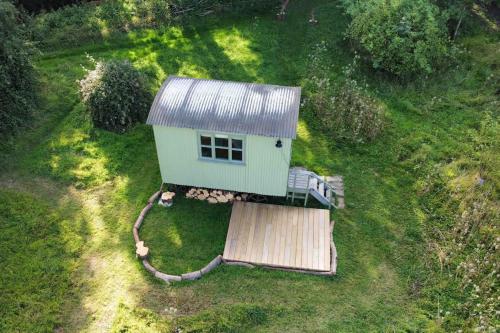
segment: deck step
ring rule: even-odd
[[[300,167],[290,168],[288,183],[288,193],[293,194],[295,198],[298,198],[297,193],[304,193],[304,198],[306,193],[309,193],[321,203],[328,206],[332,205],[337,208],[345,208],[343,177],[341,176],[319,176],[312,172]],[[332,196],[334,192],[335,197]],[[329,185],[328,187],[325,183]]]
[[[311,195],[315,198],[321,203],[328,206],[329,204],[330,206],[330,201],[323,195],[316,190],[311,190]]]

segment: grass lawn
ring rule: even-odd
[[[158,332],[180,327],[185,331],[286,331],[293,332],[318,331],[352,332],[369,331],[417,331],[433,327],[434,294],[421,294],[419,287],[427,279],[424,258],[426,243],[421,230],[426,218],[417,194],[419,171],[427,161],[440,161],[460,154],[468,139],[463,133],[478,127],[484,107],[494,94],[494,88],[482,84],[494,69],[495,57],[489,56],[498,46],[498,38],[484,35],[462,41],[474,50],[471,62],[423,86],[399,86],[380,77],[368,77],[376,95],[385,103],[388,125],[383,135],[374,143],[353,147],[335,143],[318,130],[318,120],[302,108],[297,140],[293,144],[292,162],[323,174],[342,174],[345,179],[347,209],[332,212],[336,224],[333,236],[338,250],[338,276],[328,278],[268,270],[221,266],[199,281],[167,285],[153,278],[136,259],[131,229],[137,215],[161,182],[151,128],[141,124],[122,136],[93,128],[78,96],[76,81],[85,74],[80,65],[89,66],[86,52],[97,59],[127,58],[150,75],[157,87],[169,74],[300,86],[306,74],[309,49],[322,40],[328,41],[334,77],[353,58],[342,36],[347,23],[337,2],[318,1],[292,1],[286,21],[277,23],[273,15],[243,19],[205,19],[195,24],[161,30],[134,32],[103,43],[48,51],[36,61],[44,96],[36,126],[22,134],[3,156],[0,183],[0,261],[5,272],[0,278],[0,331],[48,332],[59,328],[66,332]],[[141,234],[151,248],[153,265],[172,273],[198,269],[223,250],[231,207],[177,198],[169,211],[155,206],[146,219]],[[319,25],[309,25],[307,14],[314,6]]]

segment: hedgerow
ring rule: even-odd
[[[0,0],[0,137],[5,138],[13,133],[19,128],[29,122],[36,104],[36,83],[34,70],[30,58],[35,49],[27,42],[25,26],[17,22],[22,22],[20,15],[16,8],[9,2]]]
[[[246,14],[269,10],[280,3],[276,0],[245,0],[241,1],[233,0],[202,1],[196,0],[145,0],[141,1],[127,0],[103,0],[98,5],[94,2],[68,6],[52,11],[36,15],[32,21],[31,28],[34,40],[38,42],[42,48],[60,44],[71,45],[79,45],[83,42],[100,41],[110,35],[138,28],[159,27],[168,25],[180,19],[192,16],[202,16],[224,12],[229,12],[233,15]]]

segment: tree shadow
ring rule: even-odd
[[[35,168],[37,172],[66,182],[81,183],[85,197],[81,208],[94,216],[92,223],[97,238],[87,258],[89,270],[82,275],[86,298],[78,300],[83,317],[109,317],[106,326],[113,318],[112,308],[122,301],[162,313],[163,309],[174,305],[182,315],[226,304],[256,302],[267,305],[283,304],[286,319],[274,318],[283,325],[292,312],[305,326],[312,315],[321,315],[325,308],[336,307],[336,313],[324,313],[325,318],[338,319],[357,303],[370,304],[384,301],[386,289],[394,286],[395,299],[381,318],[391,323],[404,315],[394,305],[402,304],[404,291],[395,277],[384,283],[382,274],[393,269],[398,262],[393,256],[402,242],[396,223],[403,218],[408,225],[415,220],[411,215],[414,204],[405,202],[404,191],[410,190],[409,184],[400,184],[395,174],[401,171],[388,169],[386,165],[374,168],[381,158],[374,156],[363,157],[362,152],[337,145],[313,127],[314,120],[302,115],[298,138],[294,144],[293,163],[303,165],[322,174],[342,174],[345,178],[348,209],[332,213],[338,222],[333,235],[339,251],[338,276],[332,279],[259,269],[251,270],[233,267],[221,267],[201,280],[192,283],[186,282],[167,287],[150,275],[135,258],[135,248],[131,231],[133,223],[149,197],[161,183],[153,136],[150,127],[141,124],[122,136],[90,128],[81,105],[77,107],[55,134],[55,140],[41,147],[34,162],[54,156],[59,157],[45,163],[46,169]],[[112,44],[95,55],[105,58],[128,58],[152,75],[156,89],[169,74],[222,79],[292,85],[299,85],[305,70],[304,59],[316,31],[307,22],[307,12],[322,1],[299,2],[297,7],[291,7],[290,20],[279,22],[266,18],[235,21],[223,20],[205,26],[172,27],[149,41],[140,43],[131,35],[130,46],[112,49]],[[153,256],[156,250],[166,264],[180,242],[186,244],[195,240],[190,235],[200,231],[182,224],[182,218],[172,224],[176,227],[165,234],[154,235],[154,226],[163,227],[160,222],[145,218],[146,237],[151,233]],[[194,269],[206,256],[190,256],[193,263],[186,266]],[[73,326],[80,328],[92,324],[94,319],[83,318]],[[82,54],[67,59],[69,65],[75,66],[83,60]],[[205,210],[200,203],[185,203],[199,214]],[[214,238],[225,237],[225,227],[219,226]],[[74,80],[82,74],[72,73],[67,82]],[[369,312],[368,306],[358,312],[361,317]],[[92,304],[92,296],[99,303],[108,298],[107,304]],[[152,212],[151,219],[164,212],[157,210]],[[229,219],[225,210],[216,214]],[[344,310],[340,307],[344,304],[350,305]],[[204,251],[205,245],[195,250]],[[88,173],[78,174],[79,169]]]
[[[3,301],[10,303],[3,303],[2,326],[6,331],[31,331],[56,329],[70,317],[73,309],[79,308],[82,300],[78,278],[78,271],[85,268],[85,264],[80,258],[90,237],[89,222],[79,203],[78,197],[74,189],[65,185],[42,178],[24,177],[16,173],[8,173],[0,178],[2,202],[2,218],[9,219],[2,222],[3,248],[2,255],[8,255],[2,261],[4,272],[2,279]]]

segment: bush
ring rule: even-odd
[[[231,14],[239,14],[248,15],[252,13],[269,10],[280,3],[276,0],[219,0],[215,1],[183,0],[103,0],[98,5],[94,2],[68,6],[52,11],[36,15],[32,21],[31,28],[34,39],[44,48],[61,44],[78,46],[85,42],[95,42],[103,39],[110,35],[138,28],[157,27],[166,26],[176,19],[222,12],[231,12]]]
[[[350,7],[349,11],[352,16],[352,21],[348,29],[347,36],[353,41],[355,46],[362,52],[368,55],[374,68],[385,70],[401,77],[409,78],[423,74],[430,74],[445,66],[452,53],[444,19],[441,15],[438,7],[427,0],[371,0],[359,5]]]
[[[143,75],[134,68],[130,62],[126,61],[121,61],[97,62],[93,61],[95,64],[95,70],[87,70],[87,76],[79,82],[82,99],[90,113],[94,126],[115,132],[123,132],[134,124],[145,120],[151,101],[151,96],[147,88]]]
[[[360,84],[354,77],[358,56],[355,57],[353,64],[345,67],[343,71],[344,77],[341,81],[334,84],[331,83],[329,78],[320,75],[319,72],[329,72],[321,60],[321,55],[316,54],[327,52],[324,44],[320,44],[313,53],[310,71],[312,75],[305,86],[309,91],[307,103],[319,119],[324,130],[337,139],[355,143],[365,142],[373,140],[382,131],[384,122],[383,118],[383,109],[376,99],[370,96],[367,91],[367,84]]]
[[[26,41],[24,26],[17,23],[20,21],[20,14],[12,4],[6,1],[0,0],[0,137],[6,137],[12,134],[21,126],[27,123],[31,117],[36,104],[36,87],[34,71],[30,59],[33,49]]]

